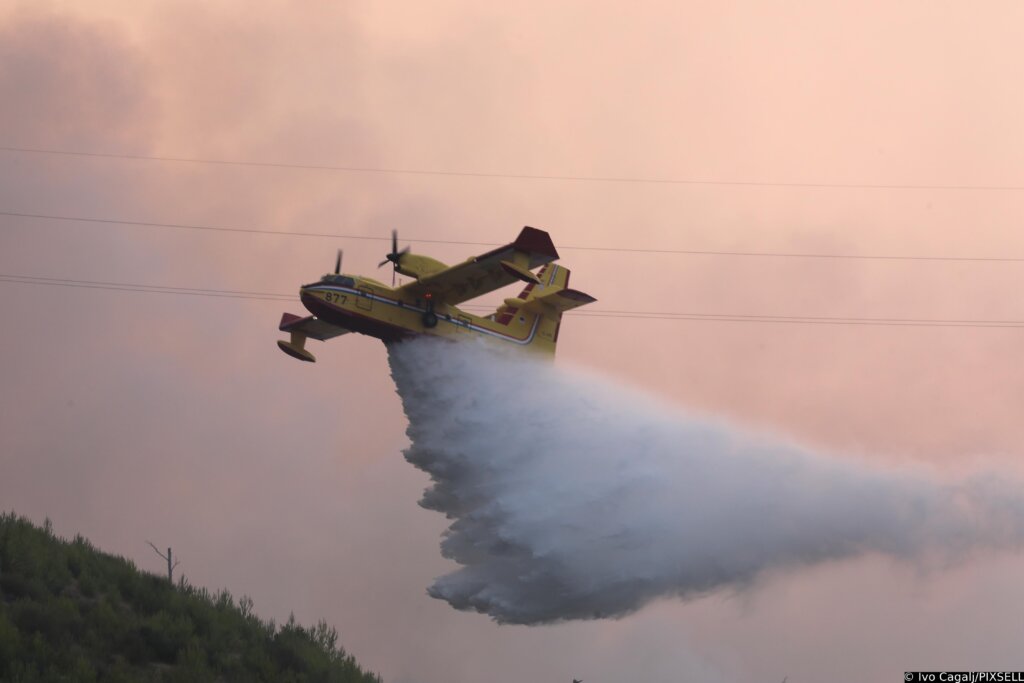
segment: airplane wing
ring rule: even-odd
[[[350,330],[328,323],[313,316],[302,317],[285,312],[282,317],[279,327],[280,331],[303,334],[307,337],[323,341],[338,336],[349,333]]]
[[[419,297],[429,294],[436,302],[454,305],[469,300],[518,281],[537,282],[536,276],[529,271],[558,259],[558,254],[547,232],[530,227],[525,227],[514,242],[402,286],[400,290]]]

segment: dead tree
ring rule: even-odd
[[[150,541],[146,541],[161,558],[165,559],[167,563],[168,581],[173,584],[173,570],[179,565],[180,561],[174,560],[172,561],[173,556],[171,547],[168,547],[166,556]]]

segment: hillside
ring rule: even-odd
[[[227,591],[212,593],[184,582],[172,586],[166,579],[138,570],[131,561],[98,551],[79,535],[70,541],[54,536],[48,522],[42,529],[12,513],[0,514],[0,681],[159,681],[163,682],[252,681],[379,683],[379,677],[364,671],[338,643],[336,630],[321,622],[309,629],[290,621],[279,627],[256,617],[251,600],[243,597],[237,603]]]

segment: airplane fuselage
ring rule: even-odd
[[[558,323],[538,315],[511,309],[504,313],[482,317],[433,299],[429,293],[416,297],[369,278],[344,275],[329,275],[318,282],[303,286],[300,291],[301,302],[316,318],[351,331],[376,337],[388,342],[419,335],[455,338],[476,336],[531,348],[553,347],[557,337]]]
[[[313,315],[305,317],[284,313],[278,328],[291,336],[276,343],[283,352],[299,360],[314,362],[316,357],[305,347],[307,339],[325,341],[354,331],[390,342],[421,335],[451,339],[483,339],[507,346],[554,354],[563,313],[595,301],[593,297],[568,287],[570,271],[557,263],[558,255],[548,233],[526,225],[514,241],[450,266],[428,256],[412,253],[409,247],[399,250],[397,236],[393,230],[391,250],[379,266],[391,263],[395,272],[412,279],[398,288],[370,278],[341,274],[342,251],[338,250],[334,271],[299,289],[301,302]],[[457,306],[516,283],[526,284],[517,296],[509,297],[491,313],[481,317]]]

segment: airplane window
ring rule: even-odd
[[[353,287],[355,286],[355,282],[353,278],[347,276],[337,275],[331,275],[326,278],[328,282],[341,286]]]

